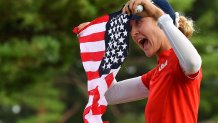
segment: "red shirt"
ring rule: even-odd
[[[198,110],[200,99],[200,85],[202,77],[202,72],[201,70],[191,77],[186,76],[181,68],[177,57],[172,49],[165,51],[160,54],[158,59],[158,63],[157,67],[142,76],[142,80],[145,86],[149,89],[149,93],[148,100],[146,106],[145,113],[146,123],[197,123]]]

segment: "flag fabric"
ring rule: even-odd
[[[102,116],[105,112],[108,104],[106,100],[104,95],[105,93],[111,85],[121,66],[127,56],[129,44],[129,33],[130,29],[129,22],[130,18],[127,14],[123,14],[119,11],[111,14],[100,17],[94,20],[81,30],[79,31],[77,27],[72,31],[78,35],[80,46],[80,52],[82,63],[86,73],[88,81],[87,83],[88,89],[88,93],[89,97],[88,102],[83,113],[83,117],[84,123],[106,123],[102,121]]]

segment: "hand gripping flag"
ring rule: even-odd
[[[87,86],[88,84],[88,91],[89,99],[87,104],[83,113],[83,117],[84,123],[103,123],[101,116],[105,113],[107,105],[108,104],[104,96],[105,93],[110,86],[119,70],[121,66],[127,56],[128,51],[129,33],[130,30],[129,23],[130,16],[123,14],[119,11],[111,14],[100,17],[94,20],[81,30],[79,32],[78,27],[74,28],[73,32],[77,34],[79,39],[80,46],[80,50],[82,62],[87,76],[88,81]]]

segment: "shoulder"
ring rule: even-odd
[[[172,71],[175,75],[176,78],[182,80],[184,82],[200,81],[201,81],[202,77],[202,68],[200,68],[200,70],[193,74],[187,75],[185,73],[181,66],[177,57],[176,56],[171,60],[175,63],[172,64],[173,71]]]

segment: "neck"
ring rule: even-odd
[[[172,48],[171,45],[167,39],[168,38],[164,38],[161,45],[159,50],[158,50],[156,54],[157,57],[157,59],[160,54],[161,53],[166,50],[168,50]]]

